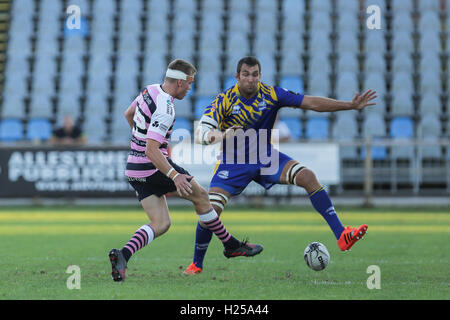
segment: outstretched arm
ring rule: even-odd
[[[368,106],[376,105],[376,102],[370,102],[376,98],[376,91],[369,89],[361,95],[358,93],[356,93],[351,102],[337,100],[329,98],[313,96],[304,96],[302,103],[300,108],[308,110],[312,110],[318,112],[332,112],[344,110],[361,110]]]

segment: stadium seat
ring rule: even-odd
[[[321,117],[314,117],[308,119],[306,125],[306,130],[305,134],[307,139],[316,140],[321,140],[328,139],[329,137],[329,122],[327,118]]]
[[[399,91],[394,91],[393,96],[391,111],[392,115],[397,116],[413,116],[414,112],[414,109],[411,92],[407,90],[397,90]]]
[[[395,54],[393,60],[392,64],[393,72],[409,72],[414,69],[413,68],[413,60],[411,56],[411,53],[406,51],[399,51],[399,52]]]
[[[421,52],[425,52],[429,51],[435,53],[439,53],[441,50],[441,43],[439,33],[435,31],[422,31],[419,44],[419,48]]]
[[[411,31],[409,30],[400,30],[393,33],[392,48],[393,53],[396,54],[399,52],[406,52],[410,54],[414,51],[414,45]]]
[[[420,69],[420,73],[424,73],[429,72],[439,73],[441,71],[441,67],[440,52],[426,51],[422,53],[421,58]]]
[[[440,93],[441,91],[441,85],[440,72],[436,70],[435,71],[431,70],[429,70],[422,73],[421,72],[420,78],[421,76],[420,83],[420,93],[423,94],[431,93],[437,95],[437,97]]]
[[[24,138],[23,131],[23,125],[21,120],[20,119],[10,118],[6,118],[0,121],[0,142],[13,142],[21,140]]]
[[[357,12],[350,10],[343,10],[341,11],[337,11],[339,12],[338,21],[338,29],[339,33],[348,33],[346,32],[352,33],[356,38],[356,32],[354,31],[359,29],[359,25],[358,12]]]
[[[321,33],[322,32],[326,34],[330,32],[331,30],[331,21],[330,14],[328,10],[324,11],[325,10],[310,10],[311,15],[310,26],[311,30],[317,31]],[[312,2],[315,3],[322,0],[316,0]],[[327,10],[330,6],[328,4]]]
[[[394,14],[393,17],[393,28],[395,32],[400,31],[409,31],[414,30],[413,21],[411,17],[411,11],[404,10],[400,10]],[[398,1],[393,1],[394,3]],[[411,3],[411,1],[409,0],[408,1]]]
[[[358,83],[357,73],[353,72],[340,72],[337,79],[336,87],[336,91],[337,97],[338,99],[347,100],[352,98],[356,92],[359,92]],[[345,97],[349,98],[345,99]]]
[[[195,120],[199,120],[202,116],[205,110],[212,102],[215,98],[215,96],[204,96],[196,99],[194,105],[194,112]]]
[[[283,75],[291,74],[292,73],[303,74],[304,70],[303,69],[303,63],[299,52],[302,52],[298,50],[293,49],[295,50],[289,50],[283,54],[281,62],[280,70],[280,74]]]
[[[365,117],[362,124],[362,134],[363,138],[386,137],[386,125],[382,114],[374,113],[370,113],[365,115]]]
[[[261,81],[267,84],[272,85],[274,84],[275,77],[277,70],[276,62],[273,53],[267,52],[262,52],[262,53],[257,56],[257,57],[261,64]]]
[[[199,49],[197,53],[203,56],[204,54],[211,55],[218,57],[222,52],[222,42],[220,32],[215,32],[209,29],[209,27],[205,26],[202,31],[200,36],[199,43]],[[186,44],[186,47],[192,46],[193,52],[195,48],[194,34],[187,33],[184,37],[186,38],[184,42],[189,41],[193,44]],[[171,52],[177,52],[176,49]],[[217,64],[220,66],[220,63]]]
[[[337,64],[338,68],[337,69],[339,73],[344,72],[358,73],[359,69],[359,66],[357,57],[356,52],[341,52],[339,55]],[[367,64],[372,65],[375,61],[371,61]]]
[[[47,119],[43,118],[32,118],[34,119],[30,119],[27,125],[26,136],[27,139],[33,141],[46,141],[50,139],[52,135],[52,126],[51,122]]]
[[[220,80],[217,72],[209,72],[208,70],[204,70],[206,71],[201,72],[196,83],[196,94],[203,96],[212,95],[218,94],[220,91]]]
[[[330,83],[329,79],[328,74],[321,73],[319,72],[315,72],[310,75],[307,94],[309,95],[318,96],[328,96],[330,91]]]
[[[364,119],[362,126],[362,134],[363,138],[367,139],[371,139],[372,141],[376,141],[381,139],[386,138],[386,126],[382,114],[373,113],[367,115]],[[387,150],[385,146],[376,146],[376,145],[372,147],[372,159],[385,159],[387,155]],[[361,158],[365,158],[365,148],[363,147],[360,154]]]
[[[352,114],[344,113],[338,113],[336,121],[332,128],[332,138],[340,142],[350,142],[357,138],[358,134],[358,127],[356,118]],[[344,145],[340,147],[340,149],[342,158],[351,158],[353,159],[357,157],[357,151],[355,146]]]
[[[409,117],[395,117],[391,120],[390,127],[390,137],[394,140],[411,140],[414,136],[414,125],[412,119]],[[414,147],[412,146],[396,146],[392,148],[391,153],[394,158],[403,158],[412,159],[413,155]]]
[[[303,81],[300,75],[286,75],[281,78],[280,83],[280,87],[284,88],[293,92],[303,94],[304,92]]]
[[[381,145],[377,145],[377,141],[381,140],[380,138],[376,137],[371,140],[372,144],[371,151],[371,158],[374,160],[383,160],[387,159],[387,150],[386,146]],[[360,158],[365,160],[366,156],[366,147],[362,146],[360,150]]]
[[[255,33],[264,35],[269,36],[275,34],[278,25],[277,20],[277,10],[266,10],[259,8],[256,17]],[[260,2],[261,4],[261,0],[257,2],[257,8]],[[270,2],[273,4],[276,2],[272,1]],[[255,51],[258,52],[258,50]]]
[[[281,2],[282,4],[282,13],[283,31],[288,32],[292,31],[298,33],[298,30],[302,30],[303,28],[304,3],[297,0],[285,0]]]
[[[312,57],[318,54],[323,54],[328,55],[329,52],[331,52],[331,39],[330,39],[328,31],[320,30],[316,30],[312,29],[310,35],[310,53]]]
[[[224,91],[230,88],[236,84],[237,82],[237,81],[234,75],[229,75],[231,76],[227,76],[225,79],[223,87],[223,91]]]
[[[385,37],[384,33],[380,30],[375,30],[377,31],[368,32],[367,31],[366,36],[364,48],[364,52],[368,52],[379,51],[384,52],[385,50]]]
[[[432,114],[437,116],[444,112],[443,111],[441,107],[441,101],[439,97],[440,96],[436,94],[431,92],[428,92],[420,96],[421,97],[419,106],[419,110],[421,115]]]
[[[292,139],[295,140],[302,138],[302,124],[299,118],[290,117],[288,118],[280,118],[287,126],[289,129],[291,136]]]
[[[341,33],[339,33],[339,36],[337,44],[338,45],[337,49],[339,53],[349,52],[354,54],[358,53],[359,49],[359,45],[357,35],[354,31],[344,31]]]
[[[251,21],[249,16],[249,12],[242,8],[239,9],[235,11],[233,10],[231,14],[228,17],[228,26],[229,36],[232,36],[234,33],[239,32],[247,32],[247,30],[251,30]],[[245,4],[245,1],[241,2]]]
[[[88,143],[93,144],[99,144],[104,142],[107,132],[107,128],[106,123],[104,117],[86,117],[83,124],[83,131],[87,138]]]
[[[423,140],[426,142],[437,142],[441,136],[442,130],[442,126],[441,122],[437,116],[433,114],[425,114],[421,120],[418,125],[418,138]],[[425,145],[419,147],[420,155],[424,158],[433,158],[437,159],[441,157],[441,147],[438,145]]]
[[[377,93],[378,97],[382,97],[386,92],[386,85],[383,73],[381,72],[375,72],[367,74],[366,74],[365,78],[363,82],[364,84],[362,88],[375,90]],[[376,99],[380,101],[380,98]]]
[[[437,11],[425,11],[421,13],[419,21],[419,30],[420,30],[424,32],[429,32],[429,31],[438,33],[440,30],[440,24],[439,17],[437,13]],[[437,2],[439,1],[434,1]]]
[[[283,51],[282,60],[289,60],[289,57],[299,57],[300,59],[301,54],[304,50],[304,43],[303,39],[302,34],[299,34],[298,30],[290,30],[282,34],[281,47]]]
[[[391,122],[390,127],[390,136],[395,139],[408,139],[413,138],[414,134],[414,128],[412,119],[408,117],[394,117]]]
[[[400,91],[403,90],[411,94],[412,94],[414,86],[413,85],[413,81],[412,76],[410,72],[398,72],[394,74],[393,75],[393,79],[392,83],[391,92],[395,93]]]
[[[396,1],[392,1],[392,8],[394,12],[394,14],[396,14],[400,12],[411,12],[413,9],[413,1],[409,0],[394,0]]]
[[[116,145],[129,145],[131,136],[131,129],[125,118],[121,115],[117,115],[113,117],[111,124],[111,134],[109,137],[110,141],[109,142]],[[87,137],[89,138],[90,136],[92,143],[92,136],[91,134]]]
[[[191,97],[186,96],[183,100],[176,100],[175,103],[175,110],[176,118],[181,117],[189,118],[193,116],[192,107],[192,101]]]
[[[187,141],[193,141],[193,136],[192,123],[189,119],[181,117],[177,117],[176,121],[175,121],[171,137],[171,142],[177,142],[186,141],[186,139],[188,139]]]

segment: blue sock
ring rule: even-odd
[[[329,225],[335,236],[337,240],[345,228],[340,221],[335,210],[326,190],[322,186],[320,189],[309,194],[311,202],[316,211],[318,211],[324,218]]]
[[[212,238],[213,232],[208,229],[201,226],[199,222],[197,224],[195,244],[193,261],[196,265],[197,267],[202,268],[203,268],[203,261],[210,242]]]

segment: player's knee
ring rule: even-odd
[[[320,186],[320,185],[314,172],[308,168],[304,168],[304,169],[299,171],[296,175],[294,179],[295,184],[304,188],[307,190],[314,189],[318,186]]]
[[[222,212],[226,205],[228,201],[228,197],[222,193],[214,192],[210,192],[209,195],[209,200],[215,211],[220,215],[221,211]]]

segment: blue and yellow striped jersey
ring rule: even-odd
[[[210,127],[223,131],[233,126],[242,126],[246,138],[242,140],[235,136],[232,150],[227,151],[225,141],[222,142],[222,160],[241,155],[245,155],[246,164],[253,155],[260,154],[261,148],[268,151],[262,151],[271,154],[271,148],[264,148],[263,146],[271,145],[272,139],[272,131],[278,110],[282,107],[289,106],[300,106],[303,100],[303,95],[294,93],[280,87],[272,86],[259,82],[257,92],[252,98],[247,99],[242,96],[239,91],[238,84],[218,95],[206,109],[204,113],[201,121]]]
[[[303,95],[294,93],[285,89],[279,87],[266,85],[266,84],[259,82],[258,86],[258,90],[254,97],[247,99],[240,95],[238,84],[225,91],[218,95],[206,109],[203,115],[213,119],[218,125],[217,129],[224,131],[233,126],[242,126],[245,130],[251,128],[256,130],[261,129],[265,129],[272,130],[278,110],[282,107],[287,106],[300,106],[303,99]]]

